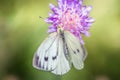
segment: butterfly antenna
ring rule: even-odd
[[[40,19],[45,19],[43,17],[39,16]]]
[[[44,21],[46,19],[40,16],[39,17],[40,19]]]

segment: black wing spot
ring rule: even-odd
[[[52,57],[52,59],[54,60],[58,57],[56,56]]]
[[[35,58],[35,65],[38,65],[39,56],[36,55]]]
[[[77,51],[78,52],[80,52],[78,48]]]
[[[72,51],[74,52],[75,55],[76,53],[76,51]]]
[[[48,61],[48,57],[44,57],[44,60],[47,61]]]

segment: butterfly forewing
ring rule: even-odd
[[[86,53],[84,52],[87,52],[82,50],[85,48],[82,47],[78,38],[76,37],[71,33],[67,31],[65,31],[64,34],[67,45],[69,50],[69,54],[71,55],[71,60],[73,64],[76,69],[82,69],[84,66],[83,60],[85,59]]]
[[[57,33],[51,33],[48,37],[48,39],[47,37],[39,47],[36,52],[33,59],[33,65],[35,68],[45,70],[50,71],[54,69],[55,69],[57,62],[58,53],[57,50],[58,52],[57,48],[58,50],[57,46],[58,42],[58,38]]]

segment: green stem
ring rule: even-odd
[[[62,80],[62,76],[57,75],[56,78],[56,80]]]
[[[62,80],[62,76],[59,76],[59,80]]]

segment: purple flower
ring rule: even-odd
[[[89,14],[92,8],[92,6],[85,6],[81,3],[84,1],[80,0],[57,0],[58,2],[58,6],[56,6],[52,4],[50,4],[50,7],[53,12],[54,13],[49,13],[49,17],[45,20],[47,23],[51,24],[51,25],[48,30],[49,33],[54,32],[56,32],[58,27],[62,27],[65,30],[67,30],[74,34],[77,38],[78,37],[82,45],[83,43],[84,45],[84,40],[83,42],[81,34],[85,34],[83,35],[88,36],[90,35],[88,31],[90,28],[90,27],[94,21],[94,19],[90,17],[89,18]]]

